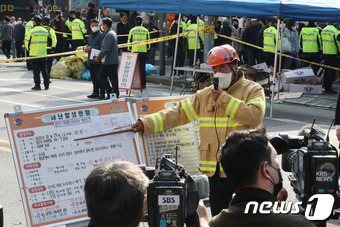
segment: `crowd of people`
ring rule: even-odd
[[[90,57],[92,39],[96,39],[96,50],[101,50],[104,38],[107,33],[103,28],[103,20],[110,17],[110,8],[105,8],[100,16],[96,15],[94,3],[89,3],[87,9],[83,12],[70,10],[68,18],[64,18],[61,11],[55,11],[55,17],[51,20],[48,16],[40,19],[33,25],[36,15],[31,13],[30,20],[26,23],[20,18],[5,16],[3,20],[4,24],[1,32],[2,50],[6,58],[18,58],[26,56],[40,56],[46,54],[67,52],[76,50],[80,46],[86,46]],[[286,20],[282,40],[282,53],[289,55],[293,58],[284,57],[282,66],[286,69],[296,69],[310,65],[299,61],[300,58],[308,61],[320,63],[322,60],[325,65],[337,67],[339,65],[338,58],[340,39],[339,31],[332,22],[323,23],[310,21],[307,25],[290,20]],[[267,20],[231,18],[222,22],[216,20],[215,29],[217,36],[214,43],[216,47],[230,43],[235,49],[240,59],[239,64],[253,65],[266,62],[269,67],[274,65],[274,55],[277,32],[277,20]],[[205,24],[201,17],[194,15],[184,15],[180,18],[178,14],[168,14],[168,31],[170,35],[176,35],[179,19],[181,19],[180,33],[193,32],[179,38],[177,49],[177,59],[174,58],[176,39],[168,40],[167,58],[172,58],[172,64],[176,61],[176,66],[183,67],[187,58],[190,66],[204,62],[204,35],[202,30],[199,31],[197,45],[195,32],[198,24],[200,28],[204,28]],[[109,30],[110,34],[114,33],[114,41],[116,45],[151,39],[159,37],[159,29],[154,23],[154,17],[143,13],[139,14],[135,11],[120,11],[120,20],[117,24],[113,22]],[[118,64],[117,60],[111,60],[113,74],[108,75],[111,80],[111,84],[101,83],[99,77],[104,75],[99,75],[99,66],[108,64],[90,58],[89,63],[93,85],[93,93],[87,96],[93,98],[106,99],[105,94],[116,93],[118,98],[119,94],[116,82]],[[145,67],[146,63],[155,65],[157,43],[120,48],[118,53],[110,53],[118,48],[110,49],[108,53],[117,56],[123,52],[128,51],[139,54],[141,65],[141,73],[142,87],[146,89],[146,76]],[[53,58],[50,57],[46,59],[27,60],[27,68],[33,71],[35,82],[34,90],[40,90],[40,70],[45,80],[45,89],[49,88],[48,84]],[[34,26],[41,26],[48,34],[46,43],[33,43],[26,37],[35,38],[38,34],[27,35]],[[325,68],[324,87],[326,93],[334,93],[331,86],[336,76],[336,70]],[[312,68],[316,76],[320,67],[312,64]],[[262,50],[246,44],[252,44],[265,49]],[[180,71],[174,74],[182,77],[184,72]],[[228,37],[245,42],[243,43],[232,41]],[[197,48],[196,63],[194,55],[196,46]],[[35,54],[34,45],[39,51]],[[47,77],[45,72],[44,67],[47,71]],[[97,33],[104,34],[98,36]],[[54,59],[59,60],[59,56]]]
[[[298,59],[303,59],[312,62],[320,63],[322,60],[325,65],[336,67],[340,65],[338,60],[340,49],[340,32],[333,22],[329,22],[325,23],[310,21],[306,24],[297,22],[292,20],[285,20],[283,34],[281,34],[282,38],[282,53],[290,56],[294,58],[284,57],[282,65],[284,69],[297,69],[303,67],[308,67],[311,65],[315,75],[318,75],[319,66],[312,64],[302,62]],[[239,25],[239,19],[232,19],[232,20],[232,26],[226,21],[216,23],[215,29],[216,33],[226,36],[251,44],[264,48],[265,50],[258,49],[248,45],[236,42],[232,42],[233,47],[236,49],[240,59],[240,64],[246,64],[253,65],[265,62],[268,66],[274,66],[274,54],[276,45],[277,27],[277,20],[244,19],[242,29]],[[324,82],[325,93],[332,94],[336,93],[330,88],[336,77],[336,71],[325,67]],[[222,36],[215,40],[215,45],[230,44],[231,40]],[[221,23],[224,26],[221,28]]]

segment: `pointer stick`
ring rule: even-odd
[[[132,132],[135,130],[131,128],[131,129],[124,130],[112,132],[110,133],[103,134],[87,137],[86,137],[75,139],[73,140],[76,141],[88,139],[99,137],[104,136],[118,134],[128,132]]]

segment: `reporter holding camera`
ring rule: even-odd
[[[273,226],[277,227],[290,226],[308,227],[314,225],[302,216],[289,214],[274,214],[271,209],[268,214],[252,213],[257,208],[250,206],[249,212],[245,212],[248,202],[257,202],[259,206],[263,202],[285,201],[287,198],[287,191],[282,188],[282,178],[279,164],[276,157],[277,155],[275,148],[269,143],[264,126],[255,130],[237,131],[230,134],[221,150],[220,158],[223,169],[227,176],[231,184],[236,189],[236,194],[230,203],[228,209],[224,209],[217,216],[213,217],[209,224],[212,227],[219,227],[226,226],[230,227],[251,226]]]

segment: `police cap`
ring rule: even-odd
[[[50,17],[46,16],[44,17],[43,18],[43,22],[49,23],[50,21]]]
[[[37,23],[41,23],[42,22],[42,18],[38,15],[36,15],[33,20]]]
[[[135,20],[137,22],[142,22],[143,20],[141,16],[137,16]]]
[[[76,17],[80,17],[80,11],[75,11],[75,15]]]
[[[69,14],[72,15],[70,14],[75,14],[75,10],[70,10]]]

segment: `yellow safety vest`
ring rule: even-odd
[[[150,35],[148,30],[142,26],[137,26],[130,30],[128,38],[128,43],[140,41],[145,41],[150,39]],[[146,53],[150,47],[150,44],[142,44],[144,45],[133,46],[128,47],[128,50],[132,51],[130,52],[135,52]]]
[[[333,26],[335,25],[328,25],[323,29],[321,33],[323,48],[323,54],[336,55],[338,54],[339,50],[339,41],[337,41],[337,38],[339,34],[339,31]]]
[[[264,30],[263,35],[263,42],[264,52],[267,52],[271,51],[275,52],[276,44],[277,29],[273,26],[271,26]]]
[[[187,27],[187,32],[195,31],[191,33],[186,35],[186,37],[188,41],[188,48],[189,50],[193,50],[195,49],[195,45],[196,35],[197,24],[192,24]],[[204,41],[204,37],[202,29],[201,31],[200,29],[198,33],[199,35],[197,41],[197,49],[201,49],[201,47],[200,43],[202,42],[203,45]],[[201,38],[201,42],[199,41]]]
[[[300,34],[300,47],[303,51],[303,53],[318,53],[320,48],[321,48],[321,39],[319,33],[319,29],[314,27],[303,27]]]
[[[48,31],[49,35],[48,44],[47,49],[51,49],[56,47],[57,41],[56,35],[54,29],[53,29],[50,27],[46,25],[44,25],[43,28],[44,28]]]
[[[77,18],[73,20],[71,24],[72,40],[83,40],[84,38],[84,33],[85,35],[87,31],[86,31],[84,22],[78,18]]]
[[[26,49],[29,51],[29,55],[32,56],[39,56],[46,55],[47,53],[47,49],[48,39],[50,35],[49,34],[47,30],[41,26],[34,26],[28,33],[25,42]]]

